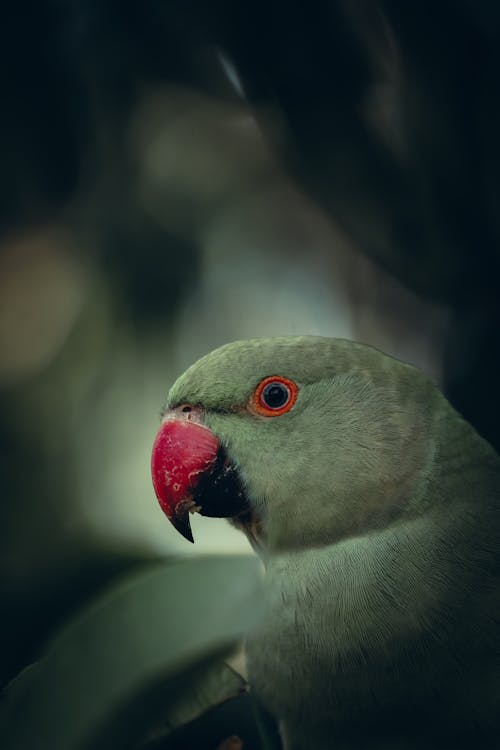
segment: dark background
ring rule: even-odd
[[[56,626],[120,571],[151,555],[185,551],[156,508],[149,482],[149,453],[164,393],[173,379],[191,360],[230,338],[283,333],[317,333],[346,336],[370,343],[430,371],[456,408],[495,446],[499,446],[498,278],[500,130],[500,5],[482,0],[287,2],[120,1],[34,2],[4,3],[0,28],[0,383],[1,683],[35,658]],[[201,551],[235,549],[243,542],[211,521],[199,531]]]

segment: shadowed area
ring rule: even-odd
[[[500,347],[498,170],[500,165],[500,7],[485,0],[402,4],[392,0],[338,0],[324,4],[164,0],[43,3],[29,1],[4,7],[0,35],[2,113],[0,132],[0,578],[4,614],[0,623],[0,678],[3,685],[40,654],[54,630],[118,575],[155,558],[251,551],[244,535],[220,519],[191,517],[196,546],[186,545],[157,507],[149,473],[151,447],[169,387],[186,367],[211,349],[234,339],[295,334],[337,336],[362,341],[420,367],[435,379],[451,402],[497,449],[500,445],[499,410]]]

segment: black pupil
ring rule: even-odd
[[[283,406],[289,400],[289,391],[286,386],[280,383],[270,383],[264,387],[262,394],[262,399],[267,407],[273,409],[277,409]]]

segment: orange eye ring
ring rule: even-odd
[[[251,408],[254,412],[267,417],[272,417],[279,416],[291,410],[297,400],[298,392],[298,387],[295,382],[287,378],[275,375],[264,378],[258,385],[251,399]]]

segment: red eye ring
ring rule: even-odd
[[[263,379],[258,385],[251,399],[250,406],[252,411],[267,417],[272,417],[279,416],[291,410],[297,400],[298,390],[297,384],[293,381],[287,378],[280,376],[270,376]],[[276,405],[272,405],[273,400]]]

